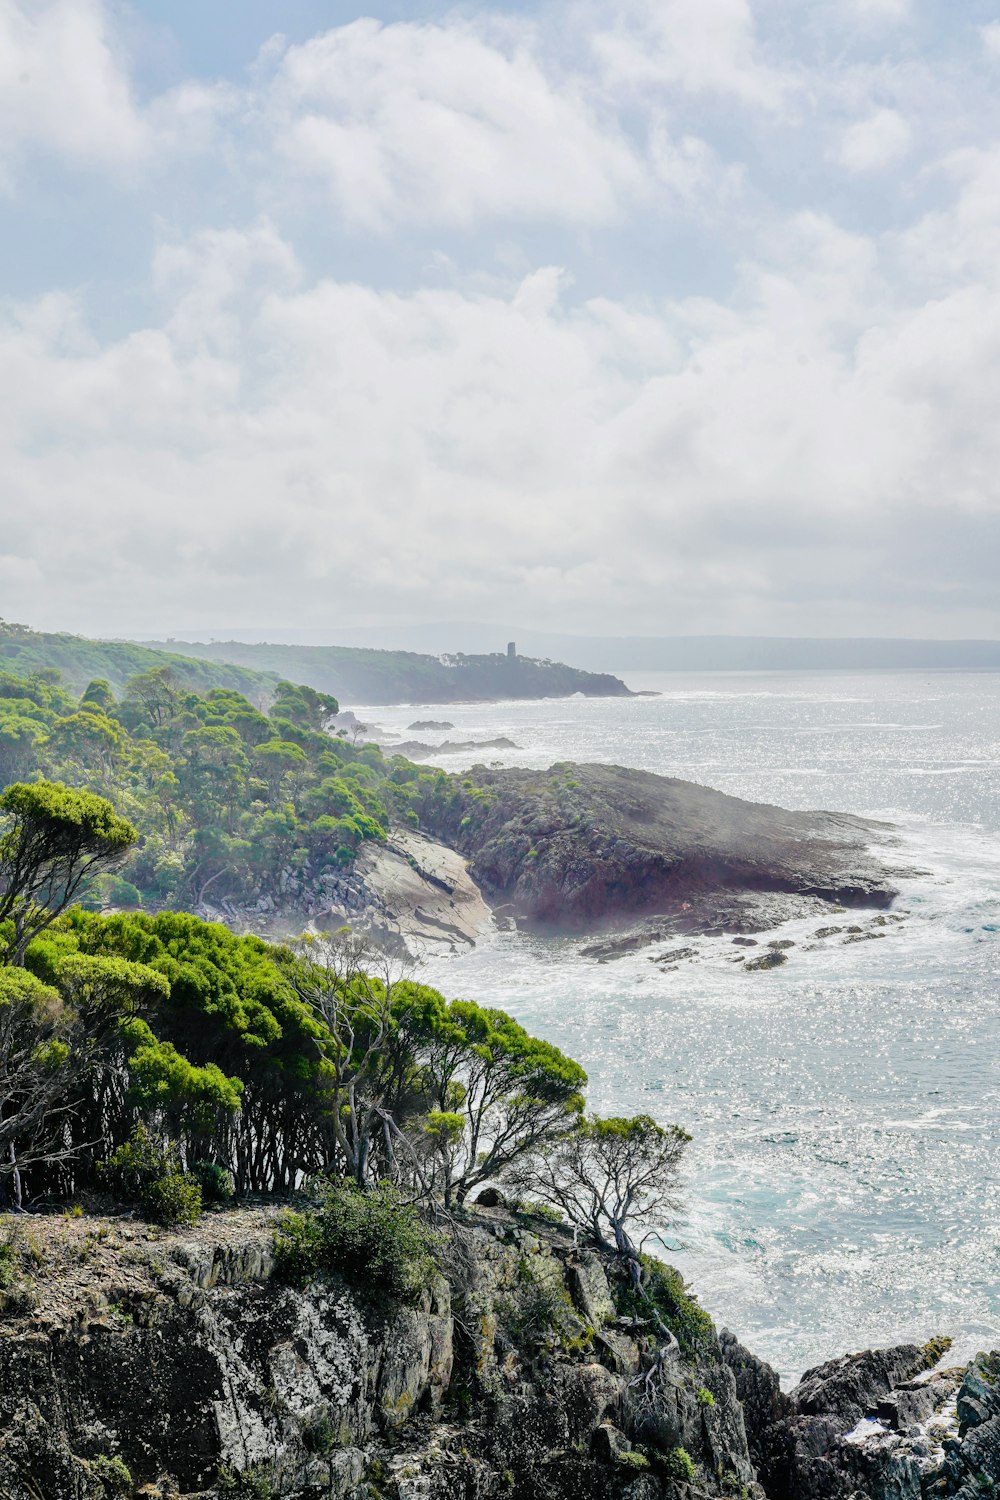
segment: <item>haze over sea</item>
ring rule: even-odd
[[[690,1129],[688,1216],[672,1254],[712,1314],[791,1379],[811,1364],[861,1347],[950,1333],[959,1356],[996,1345],[1000,1331],[1000,1033],[997,968],[1000,921],[1000,675],[913,672],[892,674],[625,674],[631,686],[660,690],[651,698],[355,710],[401,733],[414,718],[449,720],[449,739],[512,738],[519,750],[439,757],[449,770],[484,759],[541,767],[562,759],[607,761],[694,780],[755,801],[843,810],[892,821],[902,839],[886,858],[931,872],[904,880],[895,910],[907,916],[876,941],[815,940],[816,927],[858,921],[857,914],[793,923],[766,936],[796,941],[785,968],[756,974],[741,970],[730,937],[684,940],[698,955],[666,973],[649,960],[667,944],[603,965],[581,956],[582,941],[503,932],[469,955],[428,960],[420,976],[445,992],[498,1005],[584,1063],[593,1107],[605,1113],[647,1112]]]

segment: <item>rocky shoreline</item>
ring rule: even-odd
[[[530,1214],[474,1206],[453,1223],[439,1275],[416,1307],[379,1302],[359,1283],[329,1274],[298,1290],[275,1276],[273,1207],[216,1213],[193,1230],[165,1233],[128,1219],[19,1219],[24,1278],[0,1294],[0,1491],[7,1500],[94,1500],[137,1494],[153,1500],[314,1500],[789,1500],[981,1500],[1000,1484],[1000,1353],[980,1355],[966,1367],[940,1368],[948,1340],[844,1356],[806,1373],[793,1391],[782,1393],[776,1374],[727,1332],[692,1326],[679,1291],[677,1334],[636,1311],[614,1262],[576,1245],[571,1234]]]
[[[500,924],[596,938],[585,954],[602,960],[682,938],[762,934],[792,919],[816,917],[818,928],[845,931],[844,942],[883,936],[864,911],[883,915],[882,930],[902,877],[921,873],[892,867],[874,850],[893,847],[892,827],[838,812],[798,812],[749,802],[688,782],[620,767],[561,763],[544,772],[477,766],[464,775],[448,777],[449,794],[426,812],[422,829],[396,828],[387,843],[366,842],[353,866],[311,878],[292,867],[279,875],[279,899],[266,897],[252,906],[204,903],[196,914],[274,939],[350,924],[380,944],[412,953],[460,951]],[[747,954],[741,960],[746,967],[773,967],[784,960]]]

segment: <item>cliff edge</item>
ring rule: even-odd
[[[13,1237],[23,1275],[6,1277],[0,1333],[0,1493],[11,1500],[105,1500],[106,1496],[368,1500],[659,1500],[728,1496],[748,1500],[862,1496],[913,1500],[937,1493],[972,1500],[1000,1482],[1000,1355],[980,1356],[968,1369],[925,1377],[941,1346],[866,1352],[811,1371],[796,1391],[784,1396],[774,1373],[726,1333],[718,1335],[667,1267],[656,1315],[636,1305],[612,1263],[573,1244],[572,1236],[536,1217],[486,1209],[470,1212],[450,1237],[439,1274],[414,1307],[375,1298],[362,1281],[327,1275],[298,1290],[276,1277],[273,1247],[277,1211],[260,1209],[211,1215],[195,1230],[167,1234],[129,1220],[20,1220]]]

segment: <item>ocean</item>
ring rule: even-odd
[[[606,761],[693,780],[756,801],[863,814],[894,823],[899,844],[885,851],[888,861],[928,872],[904,879],[894,911],[905,918],[869,942],[814,935],[836,917],[793,922],[767,936],[795,941],[784,968],[752,974],[735,965],[729,938],[683,940],[696,954],[665,973],[643,951],[604,965],[582,956],[583,940],[501,932],[471,953],[425,961],[419,977],[446,993],[501,1007],[587,1067],[590,1106],[604,1113],[646,1112],[690,1130],[684,1221],[663,1232],[664,1244],[712,1315],[792,1381],[808,1366],[862,1347],[950,1334],[957,1357],[1000,1344],[1000,948],[1000,674],[912,673],[624,674],[632,687],[656,690],[655,698],[354,709],[407,739],[512,739],[518,750],[443,754],[436,762],[456,771],[479,759],[539,767],[561,760]],[[427,718],[451,721],[453,731],[409,734],[408,723]]]

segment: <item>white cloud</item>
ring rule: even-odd
[[[898,306],[887,299],[874,243],[813,214],[789,222],[780,253],[747,270],[740,305],[695,298],[661,303],[602,298],[577,301],[563,271],[541,267],[502,294],[426,288],[406,295],[326,278],[304,285],[293,254],[266,226],[177,243],[158,257],[164,321],[103,345],[88,336],[71,301],[27,307],[0,327],[0,449],[9,517],[4,552],[45,574],[6,569],[9,613],[22,618],[47,613],[105,630],[141,619],[166,624],[273,619],[326,620],[380,607],[555,619],[585,629],[596,597],[620,627],[736,628],[782,612],[802,628],[827,599],[833,628],[856,617],[877,559],[883,593],[897,586],[926,604],[926,567],[945,568],[934,540],[996,516],[1000,438],[990,417],[1000,399],[1000,290],[972,283],[932,302]]]
[[[856,122],[845,130],[835,151],[835,158],[850,174],[859,175],[882,172],[899,163],[910,149],[912,134],[910,126],[904,117],[895,110],[883,108],[864,119]]]
[[[849,8],[857,15],[867,21],[896,23],[909,19],[913,10],[913,0],[847,0]]]
[[[592,45],[611,87],[667,86],[687,95],[712,94],[769,110],[779,109],[791,85],[791,78],[764,62],[759,55],[751,0],[622,0],[610,8],[610,18],[595,29]]]
[[[980,34],[984,50],[987,56],[992,59],[1000,59],[1000,21],[996,21],[980,27]]]
[[[581,80],[550,79],[531,49],[530,29],[511,26],[497,31],[468,22],[382,24],[362,19],[288,50],[281,59],[264,103],[285,168],[324,182],[338,210],[361,227],[382,228],[407,219],[464,226],[478,219],[544,218],[593,225],[614,220],[641,185],[641,165],[610,112],[599,118]]]
[[[147,144],[147,129],[132,97],[127,70],[119,56],[104,7],[99,0],[0,0],[0,168],[10,175],[23,149],[39,148],[78,163],[119,166],[136,162]]]

